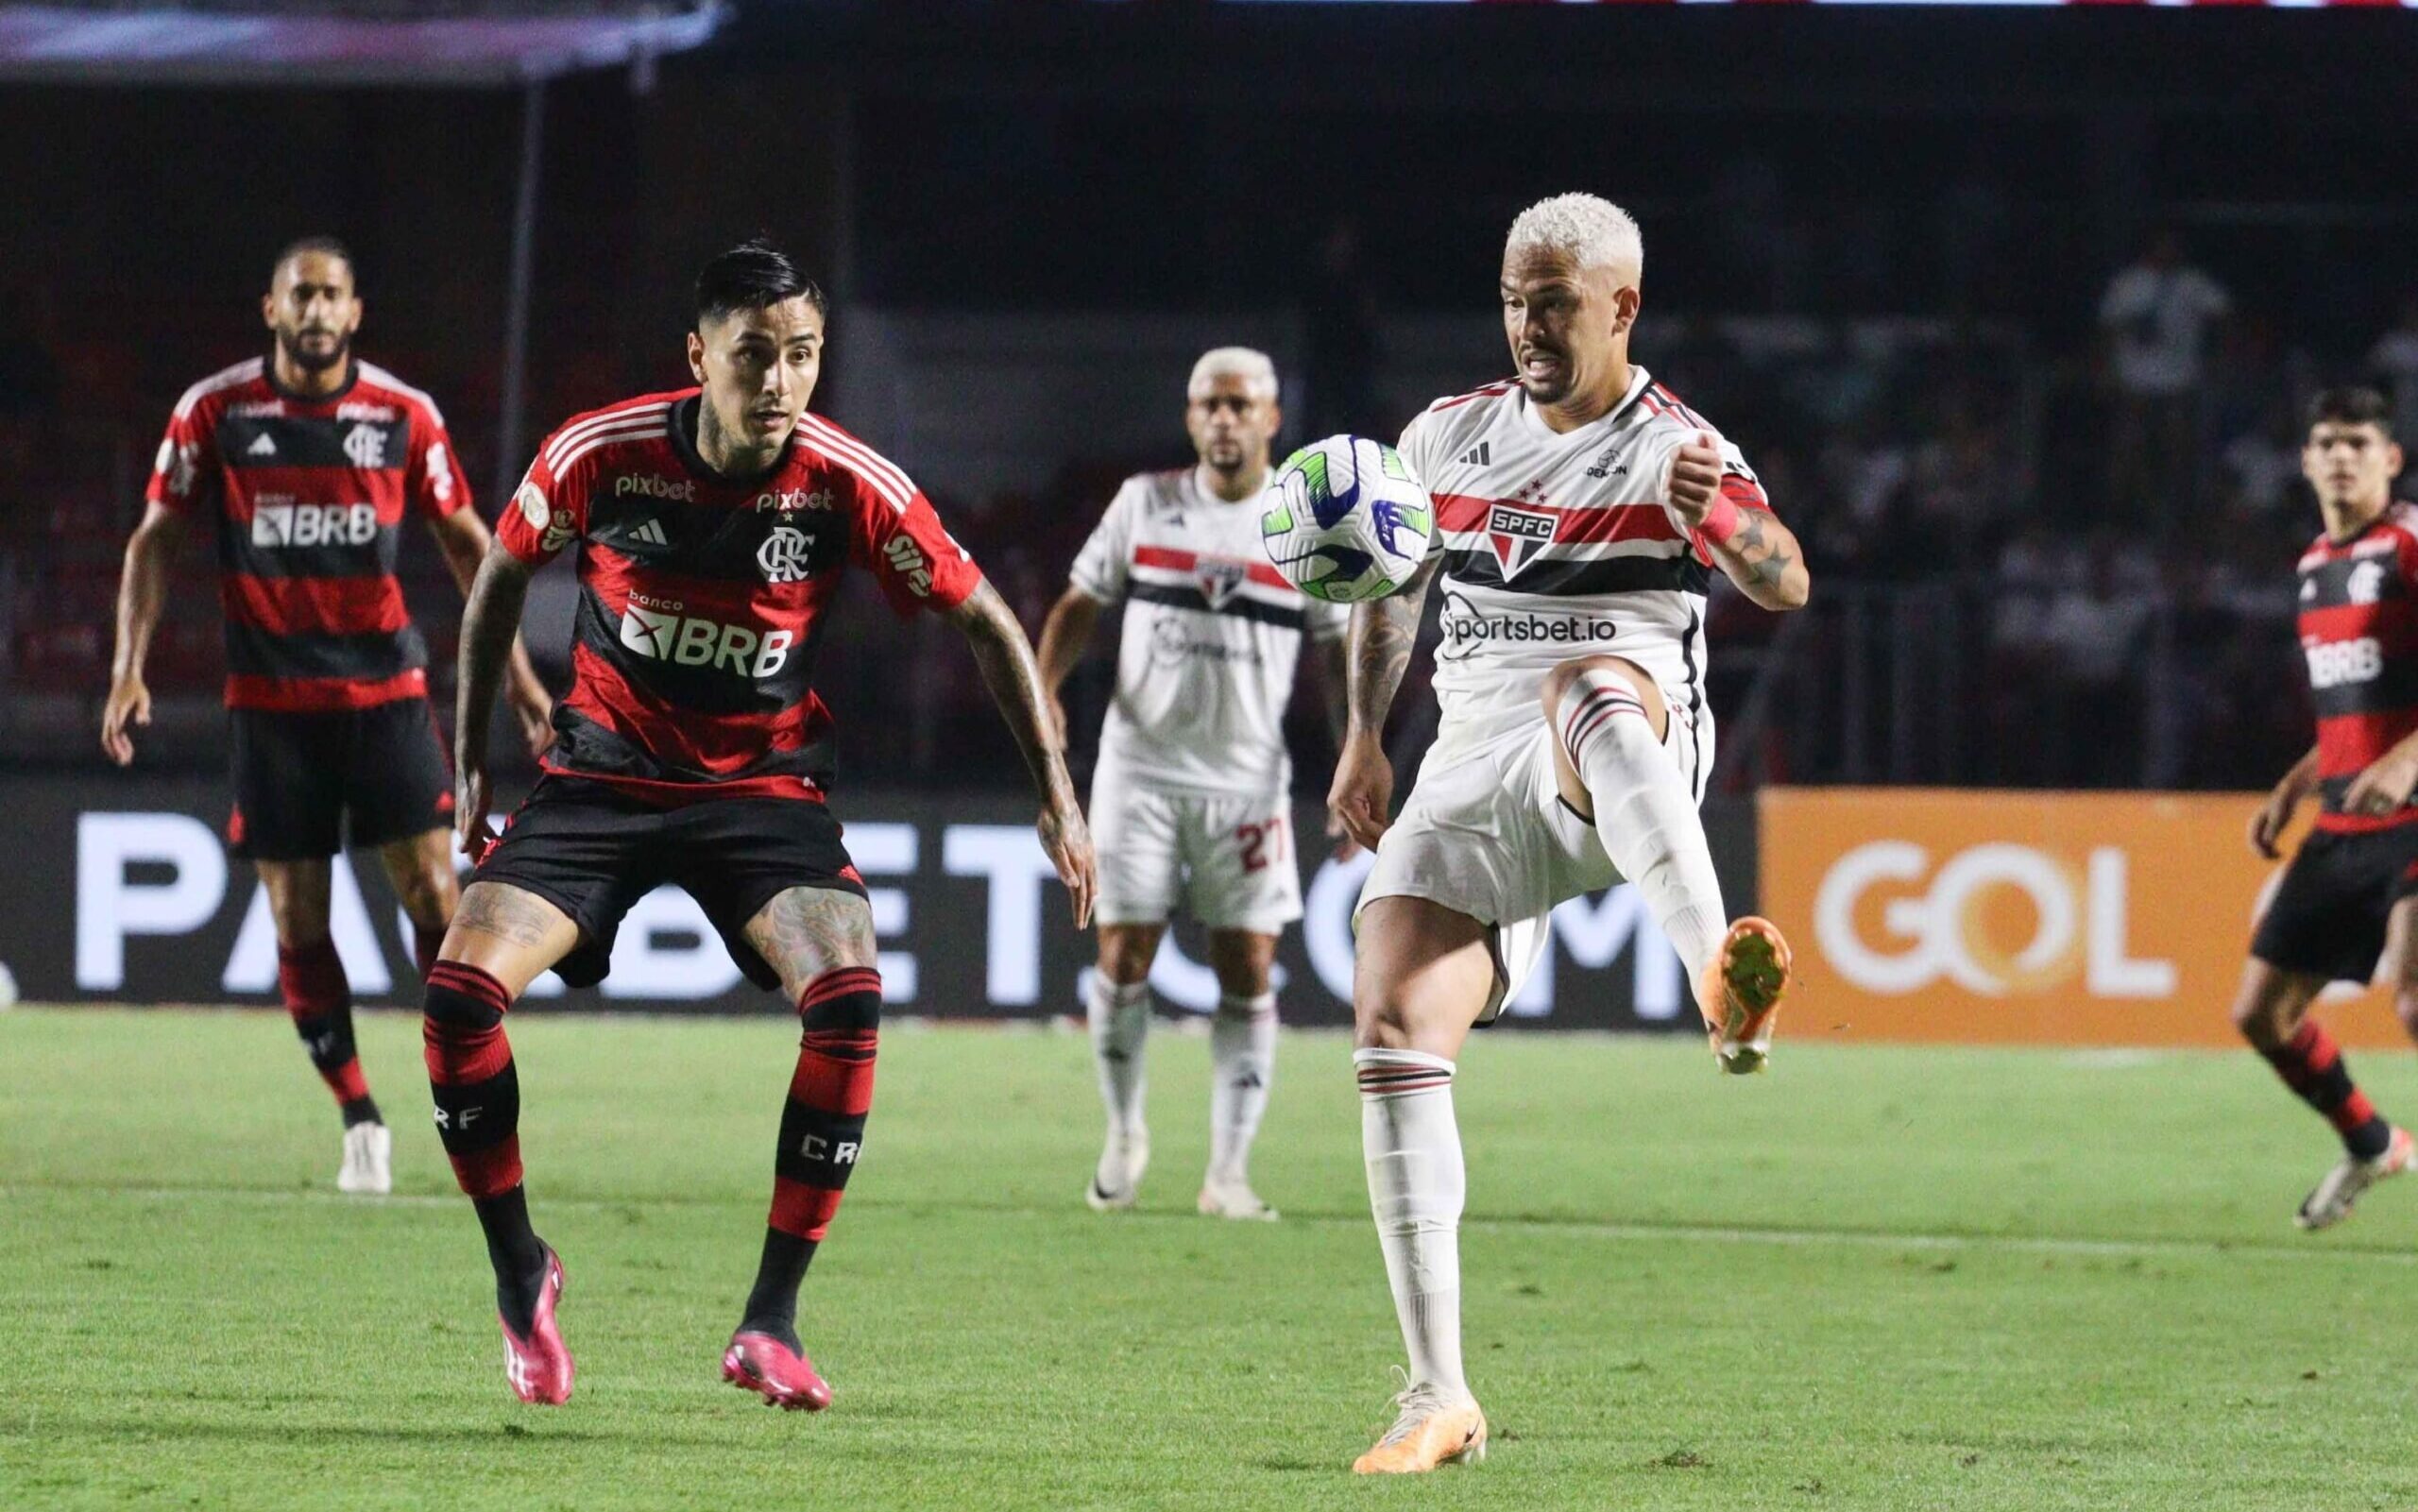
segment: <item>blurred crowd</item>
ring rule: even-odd
[[[2307,741],[2307,715],[2290,627],[2290,565],[2317,526],[2298,468],[2302,404],[2320,383],[2358,378],[2389,391],[2405,435],[2418,436],[2418,296],[2359,354],[2313,354],[2275,319],[2242,306],[2173,231],[2158,231],[2107,279],[2095,316],[2054,330],[1978,318],[1649,317],[1637,337],[1640,360],[1742,443],[1806,545],[1818,578],[1814,610],[1780,621],[1719,594],[1712,636],[1728,786],[1768,780],[2189,786],[2264,786]],[[92,410],[76,401],[111,375],[84,372],[23,291],[0,297],[0,473],[14,494],[0,523],[0,738],[9,759],[83,762],[106,678],[118,551],[136,513],[157,428],[179,386],[211,365],[210,355],[146,354],[143,373],[155,389]],[[843,713],[843,758],[855,771],[945,784],[976,779],[1009,754],[971,667],[945,625],[894,626],[867,594],[836,620],[820,665],[826,698]],[[936,501],[1029,624],[1036,627],[1081,541],[1124,472],[1185,460],[1173,432],[1163,454],[1076,457],[1028,491]],[[219,632],[204,549],[194,552],[152,661],[181,749],[214,763]],[[1312,426],[1385,406],[1383,331],[1373,310],[1303,312]],[[416,545],[406,555],[410,589],[441,670],[450,660],[458,603],[434,557]],[[1323,774],[1326,740],[1314,689],[1295,710],[1303,782]],[[1080,728],[1095,721],[1108,685],[1105,654],[1078,675],[1069,702]],[[455,411],[456,435],[479,483],[485,437],[468,411]],[[1362,427],[1388,434],[1407,415],[1379,415]]]

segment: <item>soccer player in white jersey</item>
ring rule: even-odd
[[[1198,1209],[1226,1218],[1275,1218],[1248,1181],[1247,1158],[1269,1098],[1277,1015],[1269,976],[1280,931],[1303,913],[1282,723],[1304,632],[1332,658],[1326,684],[1341,728],[1343,608],[1308,600],[1268,564],[1261,546],[1258,500],[1269,480],[1270,443],[1280,425],[1276,374],[1268,356],[1245,348],[1219,348],[1200,356],[1189,378],[1185,423],[1199,458],[1195,467],[1128,478],[1074,563],[1069,587],[1049,612],[1037,655],[1062,729],[1058,689],[1083,654],[1104,606],[1125,604],[1115,696],[1104,721],[1090,806],[1101,864],[1098,960],[1086,1005],[1107,1119],[1107,1138],[1086,1198],[1098,1211],[1131,1208],[1149,1153],[1144,1113],[1144,1047],[1149,1015],[1149,973],[1170,915],[1180,904],[1208,930],[1208,955],[1221,994],[1212,1025],[1212,1153]]]
[[[1433,498],[1439,529],[1429,559],[1399,594],[1355,607],[1349,629],[1350,723],[1329,803],[1352,837],[1378,851],[1356,914],[1355,1040],[1368,1182],[1410,1367],[1396,1422],[1354,1467],[1362,1473],[1418,1471],[1482,1456],[1488,1426],[1464,1377],[1459,1335],[1457,1232],[1466,1181],[1452,1097],[1456,1056],[1471,1027],[1490,1021],[1540,959],[1553,906],[1626,876],[1687,965],[1723,1068],[1760,1069],[1788,971],[1788,946],[1764,920],[1728,920],[1697,812],[1714,755],[1702,630],[1712,570],[1768,610],[1801,607],[1810,588],[1797,542],[1777,519],[1740,450],[1628,360],[1628,338],[1639,309],[1643,249],[1635,221],[1602,198],[1569,194],[1533,205],[1511,225],[1499,291],[1516,377],[1432,405],[1405,431],[1400,453]],[[1435,678],[1442,722],[1401,816],[1388,824],[1394,779],[1379,734],[1412,652],[1424,596],[1440,580],[1443,634]]]

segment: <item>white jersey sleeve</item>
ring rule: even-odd
[[[1136,512],[1141,508],[1145,480],[1134,477],[1122,485],[1075,559],[1069,573],[1072,585],[1086,595],[1104,603],[1119,603],[1126,597]]]

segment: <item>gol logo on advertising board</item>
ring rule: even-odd
[[[1970,846],[1939,862],[1924,845],[1882,839],[1855,847],[1828,869],[1814,899],[1814,926],[1823,954],[1843,978],[1868,992],[1900,994],[1920,990],[1943,977],[1968,992],[1991,996],[2057,990],[2080,980],[2085,991],[2104,997],[2165,997],[2175,992],[2176,968],[2171,960],[2131,957],[2127,952],[2128,858],[2120,847],[2093,847],[2079,871],[2066,858],[2032,845],[2000,841]],[[1876,938],[1859,921],[1859,906],[1884,893]],[[2006,914],[2029,909],[2028,940],[2010,932]]]
[[[1798,982],[1786,1018],[1797,1033],[1856,1039],[2097,1045],[2239,1045],[2227,1015],[2262,892],[2276,869],[2250,853],[2242,838],[2255,795],[1779,789],[1759,798],[1760,903],[1795,943]],[[2333,1012],[2339,1033],[2351,1044],[2402,1044],[2387,1005],[2374,993]]]

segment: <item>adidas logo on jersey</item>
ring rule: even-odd
[[[1461,455],[1457,460],[1461,465],[1475,466],[1488,466],[1490,460],[1490,444],[1482,440],[1478,445]]]
[[[633,539],[647,544],[658,546],[668,545],[668,539],[657,518],[651,518],[633,530],[630,535]]]
[[[277,454],[277,448],[271,435],[264,431],[247,450],[247,454],[252,456],[268,456]]]

